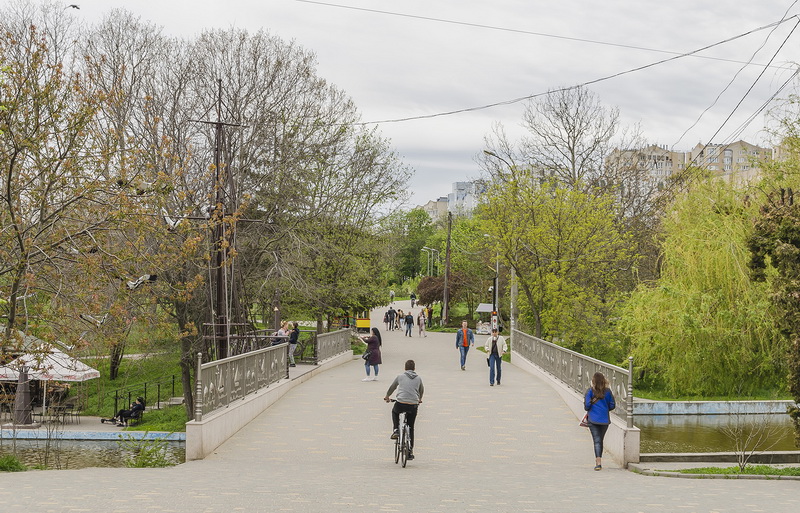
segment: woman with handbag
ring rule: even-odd
[[[362,381],[377,381],[379,370],[379,366],[382,362],[380,348],[382,344],[381,336],[379,331],[376,327],[371,328],[372,335],[368,337],[361,337],[367,345],[367,348],[363,356],[365,362],[366,378],[362,379]],[[372,366],[374,370],[374,377],[370,377],[370,367]]]
[[[591,387],[586,392],[584,400],[584,408],[588,413],[588,427],[591,433],[593,439],[596,462],[594,469],[596,471],[602,470],[601,460],[603,452],[603,440],[610,424],[610,411],[615,408],[615,401],[607,380],[601,372],[597,372],[592,376]]]

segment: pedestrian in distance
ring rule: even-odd
[[[489,376],[490,386],[494,386],[495,380],[498,386],[501,384],[501,370],[502,356],[507,350],[507,345],[504,337],[500,336],[497,327],[493,328],[491,336],[487,338],[484,348],[488,356],[489,370]]]
[[[404,364],[405,372],[397,376],[389,387],[383,400],[388,403],[393,392],[397,389],[396,401],[392,411],[392,415],[393,431],[390,438],[397,439],[399,435],[399,414],[405,412],[406,414],[406,420],[409,426],[410,434],[410,443],[412,451],[407,458],[409,460],[414,460],[413,450],[415,443],[415,420],[417,416],[419,404],[421,404],[424,393],[424,386],[421,378],[415,371],[415,364],[414,360],[409,360]]]
[[[295,321],[289,333],[289,361],[290,359],[289,367],[296,367],[294,355],[299,341],[299,337],[300,333],[298,322]]]
[[[420,311],[417,317],[418,333],[418,337],[427,337],[427,334],[425,330],[426,321],[425,314],[425,309]]]
[[[395,328],[398,329],[402,329],[404,328],[405,318],[405,314],[402,309],[398,308],[397,313],[396,324]]]
[[[463,320],[461,329],[456,334],[456,346],[460,353],[461,371],[465,370],[466,358],[470,347],[474,346],[474,333],[468,328],[468,324],[466,320]]]
[[[596,372],[593,376],[591,382],[591,387],[587,390],[584,400],[584,408],[588,413],[588,426],[593,440],[596,463],[594,470],[599,472],[602,468],[601,460],[603,453],[603,440],[610,424],[610,411],[614,410],[616,405],[613,395],[609,387],[609,383],[605,377],[601,372]]]
[[[362,381],[377,381],[379,370],[379,366],[382,362],[381,357],[381,350],[382,342],[380,333],[378,329],[373,327],[371,330],[372,335],[361,337],[367,345],[366,353],[368,353],[368,357],[364,359],[365,363],[366,378],[362,379]],[[374,368],[374,377],[370,377],[370,367]]]
[[[383,321],[385,325],[386,330],[388,331],[390,327],[389,322],[389,311],[385,312]]]
[[[388,311],[389,322],[389,326],[388,330],[391,331],[394,329],[396,318],[397,313],[391,305]]]
[[[416,294],[413,292],[411,292],[410,297],[411,304],[411,308],[413,308],[415,306],[416,298]]]
[[[390,302],[393,302],[395,297],[395,293],[394,290],[390,290]]]
[[[414,324],[414,318],[413,313],[409,311],[407,315],[405,317],[405,335],[409,337],[412,337],[412,332]]]

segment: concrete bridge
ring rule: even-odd
[[[491,511],[599,512],[742,511],[797,512],[800,508],[797,481],[675,479],[645,476],[623,469],[606,457],[603,470],[595,473],[591,440],[587,430],[578,427],[575,414],[546,381],[514,365],[504,364],[502,386],[489,387],[485,356],[476,350],[470,351],[465,372],[461,370],[453,334],[429,334],[427,338],[405,337],[400,331],[383,332],[383,362],[377,382],[362,382],[364,367],[360,358],[331,369],[298,385],[204,459],[165,469],[94,469],[13,473],[0,475],[0,511],[5,512],[305,512],[474,512]],[[416,458],[404,469],[394,464],[389,405],[382,401],[386,388],[408,358],[414,359],[427,389],[417,422]]]

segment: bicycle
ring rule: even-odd
[[[402,417],[399,435],[395,440],[395,463],[401,462],[403,468],[405,468],[408,460],[408,457],[411,453],[412,449],[411,445],[410,428],[406,420],[407,416],[407,412],[401,412]],[[391,402],[396,402],[396,399],[391,399]]]

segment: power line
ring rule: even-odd
[[[738,109],[763,75],[767,68],[765,67],[759,74],[742,97],[712,136],[702,149],[687,167],[694,165],[700,154],[704,152],[705,149],[720,132]],[[770,59],[770,63],[775,59],[788,40],[792,35],[800,23],[800,18],[799,18],[790,32]],[[773,97],[777,95],[777,90]],[[794,16],[791,18],[795,18],[798,16]],[[786,86],[785,85],[781,87],[781,89]]]
[[[295,0],[298,2],[372,13],[455,25],[536,36],[607,46],[683,56],[687,55],[678,52],[641,46],[568,36],[490,25],[417,15],[374,9],[351,6],[313,0]],[[699,55],[692,55],[693,57],[741,64],[745,64],[744,61]],[[761,66],[769,66],[756,63],[749,62],[746,64]]]
[[[754,33],[786,22],[795,18],[800,19],[798,15],[794,16],[760,27],[686,53],[598,78],[574,85],[533,94],[513,99],[477,106],[425,115],[413,116],[356,123],[360,125],[394,123],[448,116],[462,113],[478,111],[521,102],[556,92],[562,92],[594,84],[653,67],[682,58],[687,57],[714,47],[722,45]],[[762,74],[768,68],[764,67]],[[309,0],[295,0],[299,1],[311,1]]]
[[[717,96],[712,103],[707,108],[703,110],[693,124],[687,128],[673,145],[674,148],[685,137],[687,133],[699,123],[702,118],[709,110],[715,106],[723,94],[728,90],[739,75],[765,46],[767,42],[777,29],[778,25],[775,25],[767,36],[757,50],[754,51],[747,63],[744,64],[734,75],[728,83]],[[785,19],[788,13],[800,0],[795,0],[785,11],[781,19],[781,20]]]

